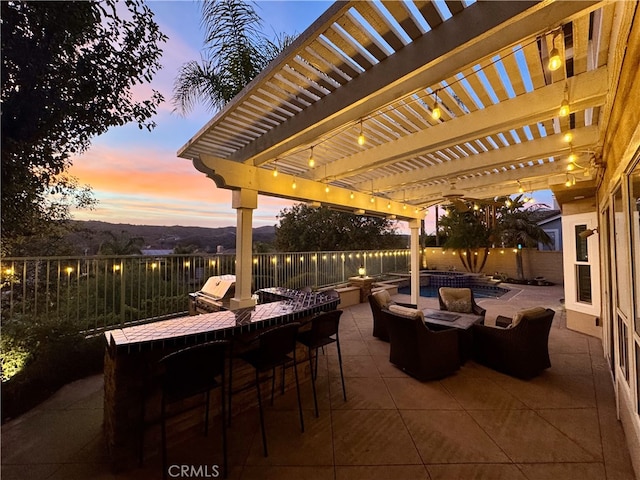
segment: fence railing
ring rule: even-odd
[[[3,323],[9,321],[72,321],[88,332],[96,332],[112,327],[184,314],[188,311],[188,293],[198,291],[210,276],[235,273],[235,254],[187,255],[158,256],[96,256],[74,257],[4,258],[0,260],[0,295]],[[381,250],[375,251],[269,253],[253,255],[253,289],[277,286],[300,288],[304,286],[320,287],[342,283],[357,275],[359,267],[364,266],[368,275],[376,276],[397,272],[408,272],[410,259],[409,250]]]

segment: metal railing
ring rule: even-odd
[[[113,327],[185,314],[188,310],[188,293],[198,291],[210,276],[235,273],[235,254],[187,255],[158,256],[106,256],[19,258],[4,258],[0,260],[0,296],[3,321],[71,321],[87,332],[96,332]],[[359,267],[364,266],[368,275],[377,276],[398,272],[408,273],[410,259],[409,250],[381,250],[375,251],[269,253],[253,255],[253,289],[277,286],[296,288],[311,286],[317,288],[347,282],[349,277],[357,276]]]

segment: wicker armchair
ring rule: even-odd
[[[551,366],[548,350],[548,337],[555,312],[551,309],[541,309],[537,312],[524,314],[519,322],[507,328],[503,328],[481,325],[473,325],[474,357],[476,361],[496,370],[518,378],[532,378]]]
[[[390,341],[390,362],[398,367],[413,377],[423,381],[442,378],[455,372],[460,366],[458,334],[457,330],[453,328],[440,331],[432,331],[426,326],[422,315],[417,315],[412,318],[382,309],[381,314],[385,317]]]
[[[438,295],[440,310],[448,310],[447,305],[446,299],[448,295],[456,297],[462,295],[470,296],[471,308],[471,312],[466,313],[472,313],[476,315],[485,316],[486,310],[475,303],[473,291],[469,288],[460,288],[444,287],[440,287],[438,291]]]
[[[413,304],[393,302],[389,294],[385,289],[367,296],[370,305],[373,317],[373,336],[388,342],[389,338],[387,330],[387,317],[381,314],[382,309],[387,307],[391,304],[395,304],[411,308],[417,308],[417,305]]]

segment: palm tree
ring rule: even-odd
[[[485,266],[492,238],[492,230],[485,223],[480,212],[472,209],[465,210],[454,207],[445,209],[445,215],[439,218],[439,222],[445,235],[446,239],[443,245],[444,249],[453,249],[457,250],[459,258],[466,270],[470,272],[480,272]]]
[[[521,247],[535,247],[540,243],[549,245],[553,242],[546,232],[536,223],[535,218],[537,212],[542,209],[546,209],[546,205],[538,204],[532,207],[526,208],[523,199],[523,195],[519,195],[513,199],[505,200],[505,206],[498,210],[498,235],[505,247],[516,247],[516,263],[518,279],[524,280],[524,273]]]
[[[200,62],[193,60],[186,63],[182,66],[174,83],[174,95],[173,102],[177,110],[186,115],[200,101],[204,102],[211,110],[220,109],[233,98],[254,78],[285,48],[292,42],[293,37],[283,34],[270,41],[260,30],[261,20],[251,4],[242,0],[206,0],[202,5],[202,22],[206,30],[205,47]]]
[[[127,232],[123,231],[118,235],[114,234],[113,232],[107,231],[106,234],[111,238],[102,242],[101,243],[98,250],[98,255],[140,255],[145,240],[141,237],[130,237]]]

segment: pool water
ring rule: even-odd
[[[471,287],[474,294],[474,298],[497,298],[508,292],[509,290],[505,288],[488,285],[486,286],[475,286]],[[420,289],[420,296],[432,298],[437,298],[438,287],[426,286],[422,286]],[[398,293],[410,295],[410,287],[399,288]]]

